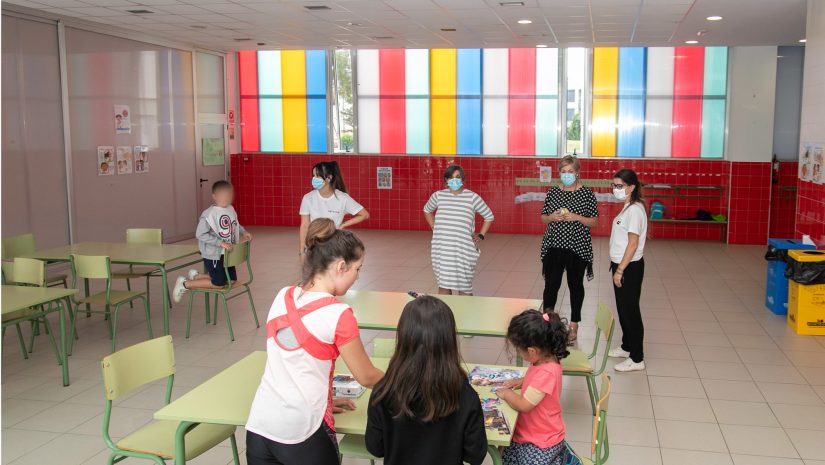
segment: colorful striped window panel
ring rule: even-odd
[[[238,53],[240,102],[241,136],[242,150],[248,152],[327,152],[327,101],[326,50],[273,50],[269,51],[242,51]]]
[[[358,147],[361,153],[455,155],[523,155],[558,156],[559,111],[558,98],[559,80],[558,49],[524,49],[390,49],[357,51]]]
[[[595,48],[593,52],[593,100],[591,122],[591,153],[597,157],[627,157],[722,158],[724,153],[726,113],[727,69],[727,47],[655,47],[649,48],[623,47],[619,48]]]

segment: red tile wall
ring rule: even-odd
[[[776,238],[792,238],[797,237],[795,229],[797,194],[797,178],[798,162],[779,162],[779,171],[771,190],[771,205],[770,214],[769,237]]]
[[[423,206],[432,192],[443,187],[443,171],[455,161],[465,169],[467,186],[481,195],[497,216],[491,232],[539,234],[545,230],[539,219],[542,202],[515,203],[515,196],[530,191],[545,191],[540,187],[515,186],[515,177],[538,178],[538,165],[552,166],[556,178],[557,160],[536,158],[430,157],[361,155],[333,156],[340,164],[350,194],[370,212],[371,219],[359,226],[372,229],[405,230],[424,230],[428,228],[422,213]],[[317,162],[331,159],[328,155],[306,154],[236,154],[231,156],[231,178],[236,188],[235,206],[243,224],[274,226],[297,226],[299,222],[298,210],[302,196],[310,190],[311,167]],[[730,163],[724,161],[617,159],[582,159],[582,177],[589,179],[610,179],[617,169],[627,167],[636,170],[642,182],[647,184],[662,183],[724,187],[715,199],[665,198],[673,191],[646,189],[647,201],[659,200],[666,205],[668,214],[675,217],[693,216],[698,208],[727,215],[729,173]],[[720,226],[652,223],[650,229],[653,238],[720,240]],[[599,203],[600,220],[592,234],[600,236],[609,235],[611,219],[618,213],[619,203]],[[393,190],[376,189],[376,169],[379,165],[393,167]],[[684,192],[689,195],[707,195],[707,191],[696,190]],[[607,193],[609,188],[595,190]],[[767,219],[767,206],[762,214]]]
[[[809,234],[819,248],[825,248],[825,185],[818,185],[811,182],[799,182],[798,183],[798,194],[796,224],[796,228],[797,238],[805,234]]]
[[[767,243],[769,228],[769,208],[771,197],[771,162],[731,162],[729,217],[728,244],[756,244],[761,245]]]

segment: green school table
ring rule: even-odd
[[[199,250],[197,244],[183,244],[141,245],[123,243],[85,242],[75,244],[37,251],[24,257],[43,260],[51,262],[69,262],[71,254],[99,256],[109,256],[112,263],[116,264],[137,265],[156,267],[161,275],[162,282],[164,335],[169,335],[169,309],[170,305],[168,293],[168,273],[196,264],[201,263],[201,259],[193,260],[169,268],[169,263],[199,254]],[[87,278],[84,282],[85,294],[89,296],[89,283]]]
[[[185,434],[199,423],[206,423],[245,426],[250,408],[264,371],[266,359],[266,352],[258,351],[252,353],[154,413],[154,418],[158,420],[180,421],[175,438],[176,452],[175,465],[185,465]],[[365,392],[362,396],[354,400],[357,406],[356,410],[335,415],[336,431],[341,434],[365,435],[369,392]],[[488,451],[495,465],[501,464],[501,457],[497,447],[510,445],[511,436],[488,430]],[[505,415],[511,429],[516,425],[517,412],[502,402],[502,411]],[[390,359],[376,358],[372,361],[377,367],[385,369]],[[493,397],[489,387],[478,387],[476,389],[482,397]],[[349,371],[340,358],[335,371],[343,373]],[[468,364],[466,368],[470,369],[477,364]]]
[[[16,321],[10,314],[30,308],[55,302],[58,306],[59,320],[59,357],[61,361],[62,377],[64,386],[69,386],[69,378],[66,335],[66,317],[71,305],[69,297],[76,293],[77,289],[52,288],[6,285],[2,285],[1,293],[2,309],[2,315],[12,317],[6,324]]]

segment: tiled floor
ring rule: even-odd
[[[647,271],[643,292],[648,372],[613,375],[614,389],[608,419],[611,465],[697,464],[772,465],[825,465],[825,338],[796,336],[783,321],[762,308],[765,267],[762,247],[730,246],[707,242],[680,242],[654,239],[648,242]],[[98,359],[107,353],[109,343],[101,317],[81,318],[79,332],[81,338],[70,361],[72,386],[61,387],[59,369],[42,336],[29,360],[21,359],[13,331],[4,339],[2,359],[2,463],[11,465],[104,464],[107,454],[100,434],[103,396]],[[172,332],[175,339],[177,366],[174,395],[178,396],[253,350],[263,349],[264,329],[255,330],[247,304],[239,300],[232,302],[233,326],[238,340],[230,344],[223,317],[215,327],[202,325],[202,313],[195,313],[192,338],[185,340],[183,306],[172,308]],[[404,291],[434,291],[435,285],[429,265],[428,235],[416,232],[359,231],[367,247],[367,259],[356,289]],[[538,269],[539,236],[490,235],[484,246],[476,281],[476,294],[539,298],[543,285]],[[297,281],[296,230],[258,228],[253,248],[255,279],[253,290],[260,318],[265,318],[271,300],[280,287]],[[162,389],[155,385],[129,394],[116,404],[112,433],[117,438],[147,422],[162,402]],[[588,451],[592,416],[581,379],[565,379],[563,400],[569,440],[577,450]],[[606,260],[606,240],[596,238],[596,279],[588,284],[580,344],[588,348],[594,335],[593,320],[597,302],[614,303]],[[478,338],[462,339],[463,356],[468,362],[508,363],[509,357],[500,339]],[[124,310],[120,324],[119,348],[146,338],[140,311]],[[231,461],[226,443],[191,463],[223,465]],[[162,327],[157,293],[154,297],[153,322],[157,335]],[[366,344],[377,334],[363,331]],[[562,300],[561,311],[567,313],[568,300]],[[236,433],[242,446],[243,432]]]

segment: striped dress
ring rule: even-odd
[[[476,264],[480,254],[473,240],[476,213],[480,214],[486,221],[493,221],[494,217],[489,207],[479,195],[467,189],[458,194],[454,194],[448,189],[434,192],[424,207],[424,212],[431,213],[436,211],[431,248],[431,257],[433,269],[439,287],[472,294],[472,285]]]

